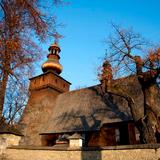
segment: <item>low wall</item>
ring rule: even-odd
[[[83,150],[77,149],[72,149],[66,148],[40,147],[13,147],[7,148],[6,152],[2,155],[0,160],[51,160],[160,160],[160,145],[137,145],[135,146],[125,146],[97,148],[84,148]]]
[[[5,139],[5,144],[6,142],[7,146],[10,146],[17,145],[15,146],[19,145],[19,141],[21,140],[21,136],[19,136],[12,134],[0,134],[0,141],[2,141],[2,139]]]

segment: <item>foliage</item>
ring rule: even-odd
[[[41,52],[40,47],[37,43],[39,41],[43,42],[49,36],[53,35],[55,32],[56,24],[57,26],[55,17],[47,12],[48,6],[47,6],[39,0],[0,0],[0,8],[1,6],[0,15],[0,114],[1,116],[4,108],[4,111],[11,110],[15,107],[16,109],[19,104],[19,96],[22,96],[24,99],[22,92],[25,96],[27,92],[23,92],[24,88],[24,77],[29,77],[33,71],[34,67],[34,62],[38,60],[41,56]],[[52,7],[62,2],[61,0],[52,0]],[[13,100],[11,104],[11,99]],[[18,102],[13,102],[16,100]],[[21,104],[20,109],[21,111]]]
[[[148,45],[147,41],[138,34],[134,33],[132,29],[124,29],[117,25],[113,24],[112,25],[114,31],[113,35],[109,37],[107,42],[109,46],[110,51],[106,54],[105,61],[100,78],[104,89],[104,93],[109,92],[125,98],[131,111],[132,116],[139,131],[141,136],[141,141],[144,143],[152,143],[159,142],[160,126],[159,115],[160,111],[159,104],[160,103],[159,90],[157,86],[158,79],[160,74],[160,48],[154,47],[152,49],[148,49],[144,46]],[[127,75],[136,77],[142,91],[143,99],[143,106],[138,106],[143,108],[144,113],[140,115],[138,108],[135,103],[133,96],[120,83],[115,85],[111,82],[116,78]],[[137,82],[133,78],[133,83]]]

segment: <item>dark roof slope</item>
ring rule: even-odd
[[[91,87],[82,89],[64,93],[58,96],[56,101],[53,105],[53,109],[51,118],[50,116],[48,122],[44,128],[41,133],[43,134],[50,133],[70,132],[75,131],[84,131],[99,130],[101,126],[105,123],[110,123],[133,120],[131,115],[130,110],[127,105],[126,101],[122,98],[108,94],[107,93],[104,97],[102,94],[102,90],[100,85],[99,85]],[[140,104],[137,106],[142,106],[143,101],[142,100],[141,92],[138,85],[137,87],[134,83],[127,79],[125,79],[125,81],[120,82],[126,87],[127,87],[130,92],[136,96],[132,97],[135,98],[136,103]]]
[[[0,124],[0,134],[12,134],[20,136],[23,136],[21,132],[15,127],[10,125],[5,122],[2,122],[2,124]]]

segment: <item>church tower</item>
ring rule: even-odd
[[[49,119],[54,108],[55,103],[57,96],[65,92],[69,92],[70,83],[60,76],[60,72],[61,73],[63,68],[59,61],[60,59],[60,53],[61,49],[56,41],[49,47],[49,53],[47,57],[47,61],[44,62],[41,67],[43,72],[42,74],[37,76],[30,79],[30,84],[29,88],[30,94],[29,98],[28,103],[25,109],[20,122],[21,130],[24,134],[24,138],[22,142],[23,145],[41,145],[40,135],[39,134]]]
[[[60,74],[61,73],[63,68],[59,62],[60,56],[60,52],[61,50],[56,41],[55,43],[50,46],[48,50],[49,50],[49,53],[47,57],[48,58],[47,61],[42,64],[42,68],[43,74],[40,75],[32,78],[29,80],[31,80],[30,85],[30,91],[41,90],[41,89],[50,88],[55,91],[55,95],[56,93],[57,95],[64,92],[69,91],[70,83],[61,77]]]

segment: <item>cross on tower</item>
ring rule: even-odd
[[[59,40],[60,39],[64,37],[57,32],[53,34],[54,40],[55,38],[55,43],[58,44]]]

